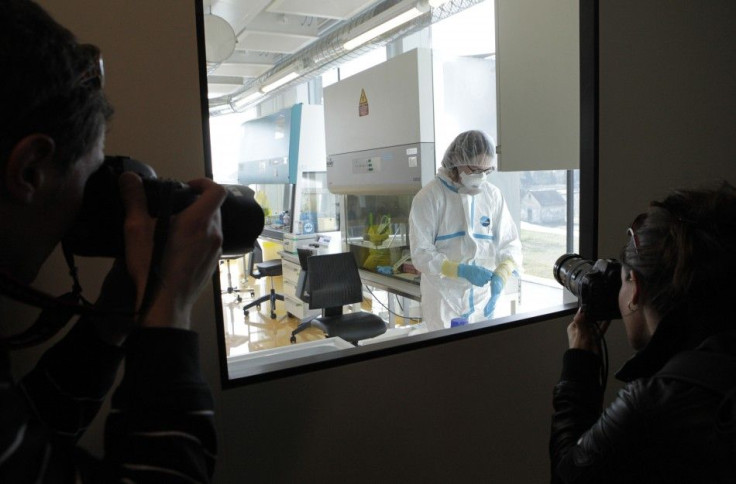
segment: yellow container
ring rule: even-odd
[[[280,259],[279,251],[282,251],[282,245],[278,243],[271,241],[266,241],[262,240],[260,241],[263,253],[263,261],[267,260]]]

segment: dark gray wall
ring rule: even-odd
[[[216,482],[221,483],[258,482],[472,482],[535,483],[548,481],[547,442],[551,389],[559,371],[559,358],[566,345],[564,319],[332,369],[224,391],[220,390],[212,296],[207,292],[195,309],[205,369],[217,398],[221,453]],[[600,2],[600,255],[616,255],[625,238],[625,228],[651,199],[661,197],[672,187],[698,184],[717,178],[736,179],[732,142],[736,125],[735,76],[736,14],[732,0],[687,1],[621,0]],[[108,75],[107,89],[118,110],[108,142],[108,153],[129,153],[152,163],[160,174],[185,179],[203,174],[203,163],[192,3],[179,0],[157,0],[156,5],[135,1],[43,0],[59,19],[86,40],[102,44]],[[59,292],[68,288],[58,254],[46,268],[38,285]],[[620,325],[613,325],[609,338],[614,368],[628,355]],[[83,268],[92,288],[100,276],[99,262],[91,261]],[[84,443],[99,450],[101,425],[98,421]],[[15,360],[17,370],[27,368],[33,354],[19,354]],[[12,316],[29,314],[10,304],[6,309]]]

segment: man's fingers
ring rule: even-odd
[[[205,213],[209,213],[218,210],[226,198],[227,192],[224,187],[207,178],[201,178],[188,182],[189,186],[195,189],[200,195],[196,203],[200,210]]]
[[[137,174],[130,172],[125,172],[119,176],[118,183],[125,210],[128,216],[132,216],[147,215],[147,202],[141,179]]]

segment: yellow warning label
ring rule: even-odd
[[[369,114],[369,109],[367,97],[364,89],[361,89],[361,93],[359,103],[359,117],[365,116]]]

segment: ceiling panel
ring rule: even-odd
[[[282,33],[262,31],[246,30],[239,36],[236,50],[247,50],[267,52],[288,53],[293,53],[313,42],[319,38],[316,36],[310,36]]]
[[[236,34],[244,28],[268,6],[271,0],[208,0],[212,3],[209,8],[205,5],[204,10],[205,14],[209,13],[223,17],[231,24]]]
[[[273,64],[238,63],[224,62],[211,72],[211,75],[222,76],[236,76],[248,78],[256,78],[265,72],[273,66]]]
[[[277,13],[308,16],[335,19],[347,19],[364,10],[376,2],[376,0],[274,0],[266,10],[270,12]]]

